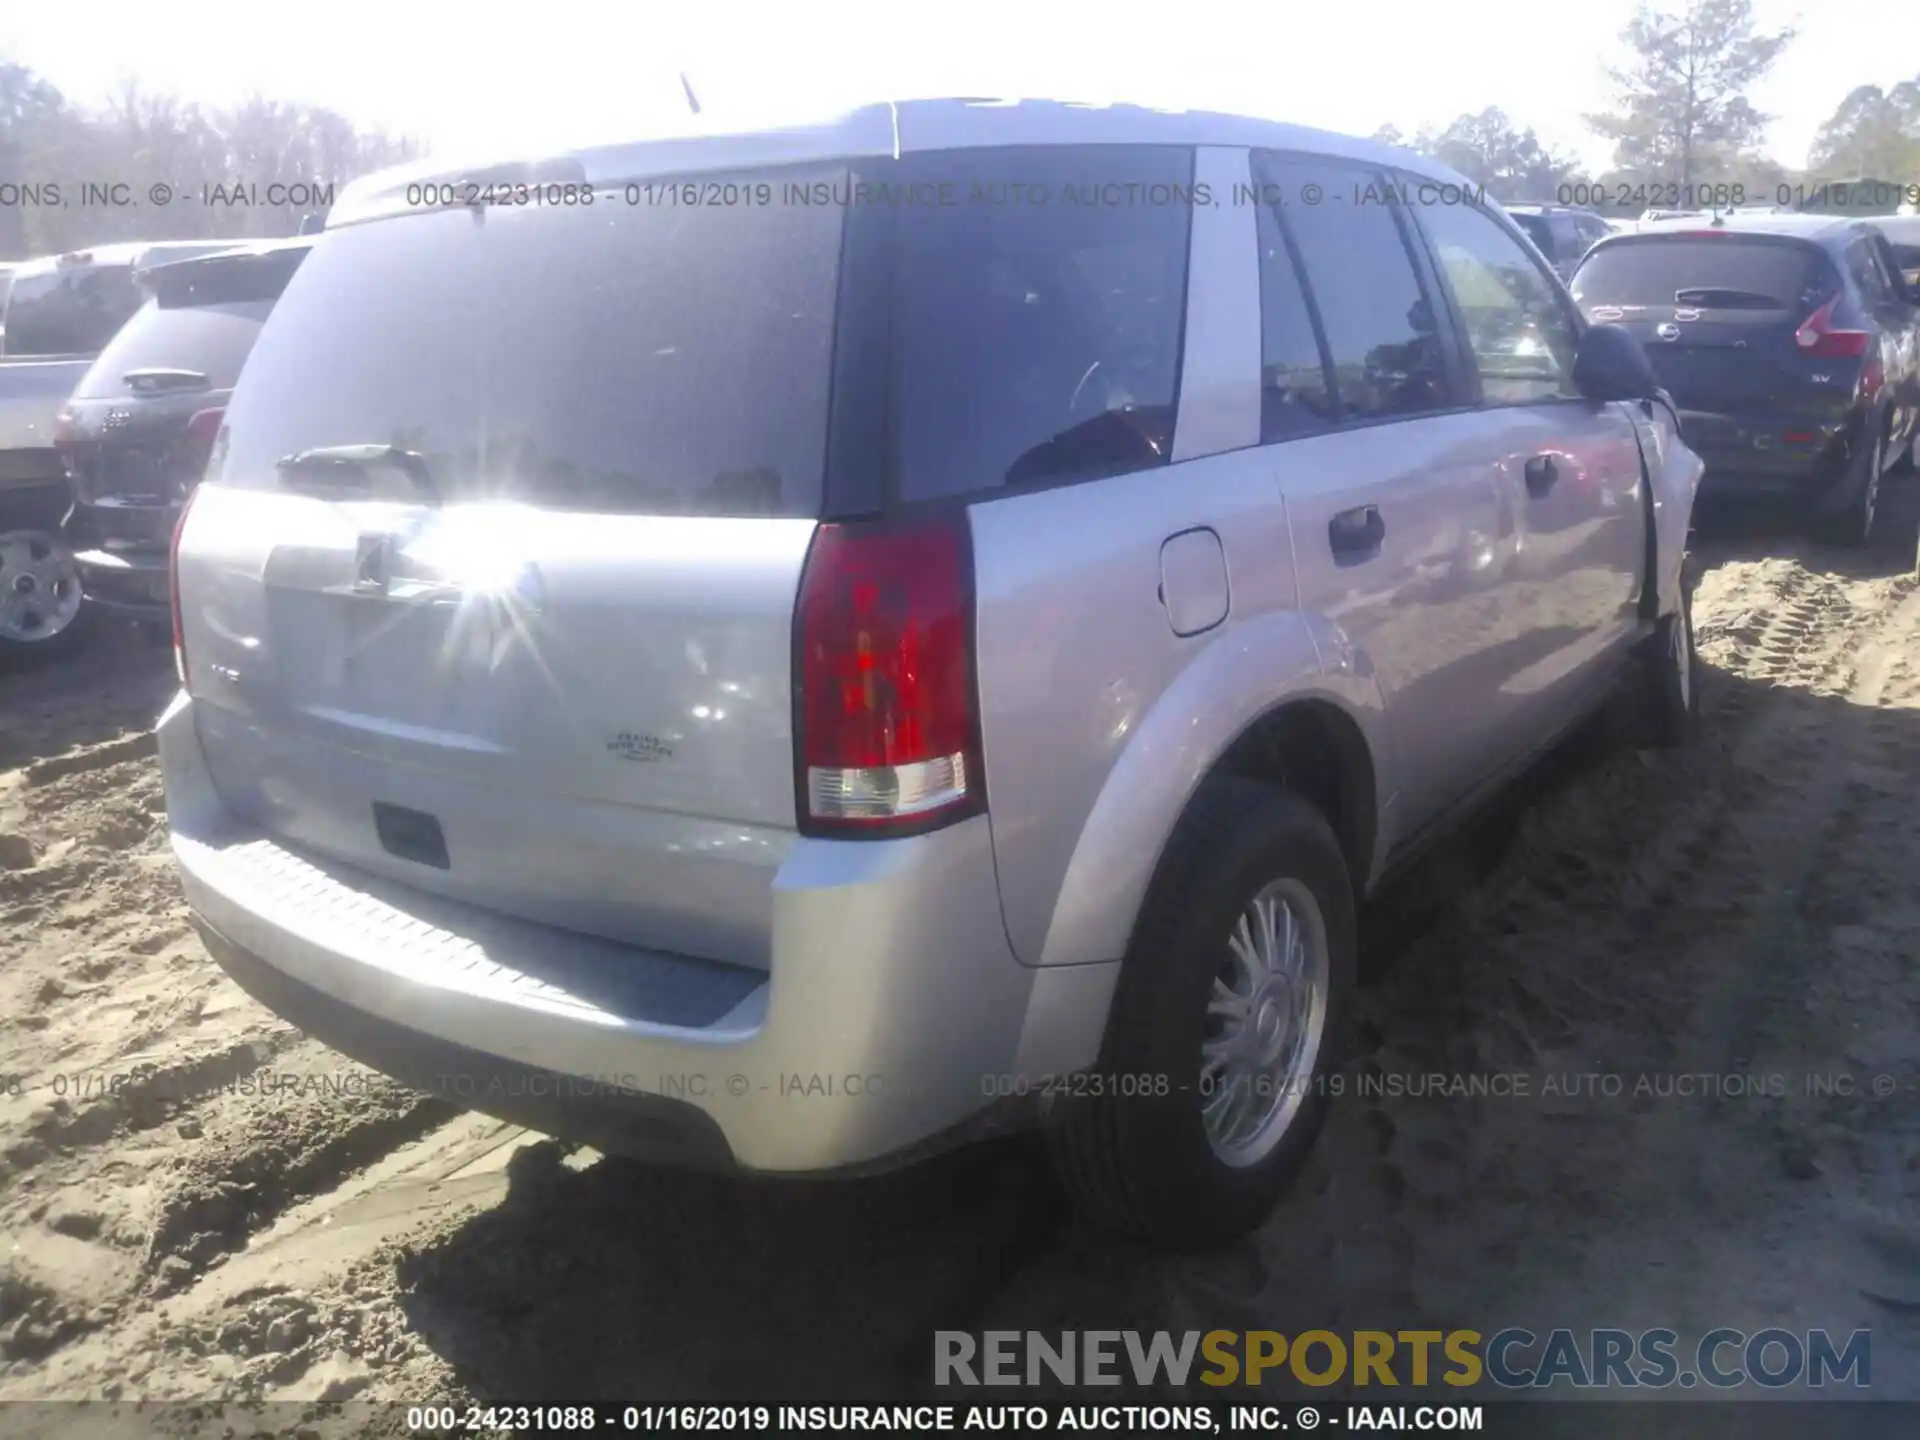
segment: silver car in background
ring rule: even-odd
[[[315,1036],[447,1099],[613,1151],[689,1165],[792,1174],[860,1171],[1010,1128],[1043,1128],[1072,1191],[1103,1222],[1175,1247],[1212,1244],[1260,1223],[1320,1127],[1355,968],[1355,909],[1384,877],[1627,682],[1660,740],[1679,740],[1698,708],[1682,558],[1698,466],[1630,336],[1587,324],[1505,215],[1462,202],[1460,176],[1382,145],[1240,117],[1028,102],[922,101],[869,108],[814,128],[679,138],[460,171],[421,165],[353,185],[260,334],[175,543],[180,692],[159,727],[174,850],[201,934],[239,983]],[[1316,191],[1385,203],[1299,204]]]

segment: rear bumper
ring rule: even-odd
[[[909,839],[881,842],[799,841],[776,877],[770,973],[644,950],[497,915],[290,850],[227,811],[209,780],[190,700],[180,695],[158,727],[174,851],[193,913],[215,956],[245,989],[314,1036],[432,1095],[604,1149],[672,1163],[798,1174],[869,1167],[1000,1125],[992,1099],[1006,1076],[1069,1073],[1092,1063],[1112,977],[1025,968],[1012,956],[1001,920],[985,818]],[[1089,1025],[1089,997],[1103,1008]]]
[[[76,552],[75,561],[81,576],[84,596],[89,604],[136,620],[165,621],[171,617],[168,593],[169,570],[167,553],[114,551],[94,549]]]
[[[1857,418],[1838,423],[1830,417],[1803,421],[1776,412],[1754,415],[1682,411],[1682,437],[1706,465],[1700,492],[1705,499],[1785,499],[1815,504],[1844,503],[1859,426]]]

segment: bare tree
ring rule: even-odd
[[[0,180],[37,183],[45,204],[0,206],[0,257],[42,254],[113,241],[292,235],[309,209],[325,209],[334,188],[364,172],[413,157],[419,146],[377,131],[361,131],[335,112],[255,96],[229,109],[209,109],[124,79],[104,106],[92,113],[68,103],[55,87],[22,66],[0,62]]]

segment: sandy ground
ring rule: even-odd
[[[1616,744],[1574,744],[1472,838],[1397,889],[1371,920],[1353,1081],[1413,1088],[1428,1073],[1529,1076],[1526,1098],[1371,1095],[1341,1105],[1303,1181],[1259,1237],[1221,1255],[1173,1260],[1114,1243],[1071,1220],[1029,1146],[979,1150],[877,1181],[797,1188],[662,1174],[584,1154],[406,1093],[299,1036],[228,983],[190,932],[170,866],[148,726],[172,686],[166,653],[109,635],[73,664],[0,680],[0,1398],[721,1400],[772,1387],[841,1401],[927,1381],[933,1329],[1621,1326],[1872,1329],[1874,1395],[1920,1399],[1920,601],[1906,553],[1851,560],[1775,532],[1709,543],[1697,607],[1709,720],[1695,748],[1656,756]]]

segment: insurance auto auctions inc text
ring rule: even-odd
[[[1209,1387],[1258,1386],[1269,1378],[1314,1387],[1477,1386],[1484,1381],[1505,1389],[1685,1388],[1786,1387],[1869,1387],[1871,1333],[1860,1329],[1839,1340],[1824,1331],[1710,1329],[1688,1345],[1675,1330],[1555,1329],[1543,1335],[1517,1327],[1485,1335],[1475,1330],[1306,1331],[1290,1336],[1274,1331],[1144,1332],[1130,1331],[935,1333],[934,1380],[940,1386],[1032,1386],[1048,1382],[1076,1386],[1184,1387],[1195,1380]]]

